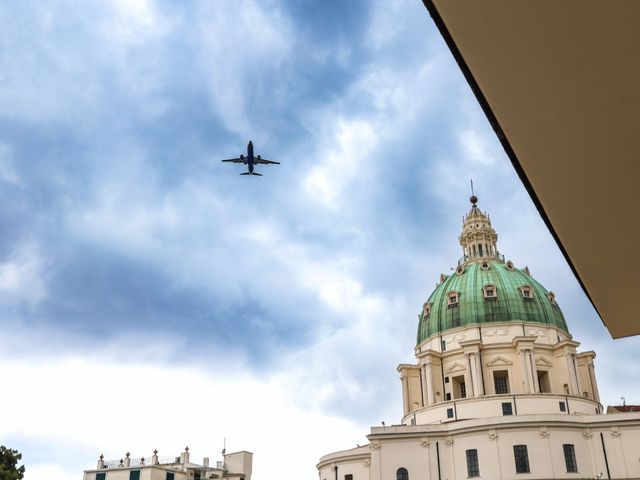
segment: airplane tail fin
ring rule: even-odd
[[[240,175],[252,175],[248,172],[243,172],[245,173],[241,173]]]
[[[253,175],[262,176],[264,175],[257,173],[254,171]]]
[[[242,175],[251,175],[258,176],[262,176],[264,175],[254,172],[252,173],[246,172],[239,174]]]

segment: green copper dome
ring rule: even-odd
[[[530,276],[528,269],[516,269],[511,262],[504,262],[504,257],[498,252],[497,245],[498,236],[491,224],[491,218],[477,207],[477,198],[474,194],[471,198],[472,208],[463,218],[463,229],[459,239],[463,252],[463,257],[459,262],[456,272],[448,276],[442,276],[439,284],[424,305],[420,315],[417,337],[418,344],[435,334],[454,328],[485,323],[502,322],[535,322],[554,326],[568,333],[564,317],[552,293],[547,290]]]
[[[552,293],[547,291],[544,287],[529,275],[527,269],[521,270],[513,267],[511,263],[505,263],[497,259],[488,258],[483,261],[464,264],[454,273],[443,278],[425,304],[420,316],[417,337],[418,344],[432,335],[454,328],[485,323],[526,321],[552,325],[568,333],[564,317]]]

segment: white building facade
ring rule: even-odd
[[[527,267],[518,269],[497,250],[497,235],[488,216],[477,207],[477,198],[473,195],[471,211],[465,216],[459,240],[464,254],[452,275],[442,275],[436,288],[422,307],[415,350],[416,363],[399,365],[403,396],[403,416],[400,425],[372,427],[368,445],[323,456],[317,466],[320,480],[443,480],[477,478],[494,479],[621,478],[640,478],[640,413],[605,414],[600,401],[594,368],[595,352],[578,352],[579,343],[572,338],[553,292],[548,291],[532,277]]]
[[[160,457],[156,449],[150,457],[132,457],[128,451],[121,460],[105,461],[103,455],[100,456],[95,469],[84,470],[84,480],[194,480],[217,479],[251,480],[253,453],[245,451],[236,452],[223,455],[223,460],[211,466],[208,458],[204,458],[201,465],[191,461],[188,446],[179,456]]]

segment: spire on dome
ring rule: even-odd
[[[477,207],[478,198],[473,191],[473,182],[471,181],[472,196],[469,198],[472,205],[471,209],[467,215],[463,217],[463,229],[459,239],[461,245],[463,249],[463,261],[469,261],[487,258],[498,257],[497,243],[498,235],[492,227],[490,219],[488,215]]]
[[[475,207],[477,203],[478,199],[476,195],[474,193],[473,185],[473,181],[472,179],[470,180],[471,184],[471,193],[470,202],[471,202],[473,207]]]

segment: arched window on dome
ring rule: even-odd
[[[485,300],[493,300],[497,298],[497,289],[495,285],[490,284],[483,286],[483,292]]]
[[[432,305],[433,304],[426,302],[428,303],[424,303],[423,308],[423,317],[425,318],[429,318]]]
[[[547,293],[547,296],[549,300],[552,305],[556,306],[558,305],[556,300],[555,298],[555,294],[551,291]]]
[[[398,469],[396,473],[396,480],[409,480],[409,477],[407,469],[403,467],[402,467]]]
[[[533,300],[534,296],[533,290],[530,285],[525,285],[520,287],[520,289],[522,296],[524,300]]]
[[[447,293],[448,305],[450,307],[458,306],[459,304],[459,292],[455,291],[454,291]]]

